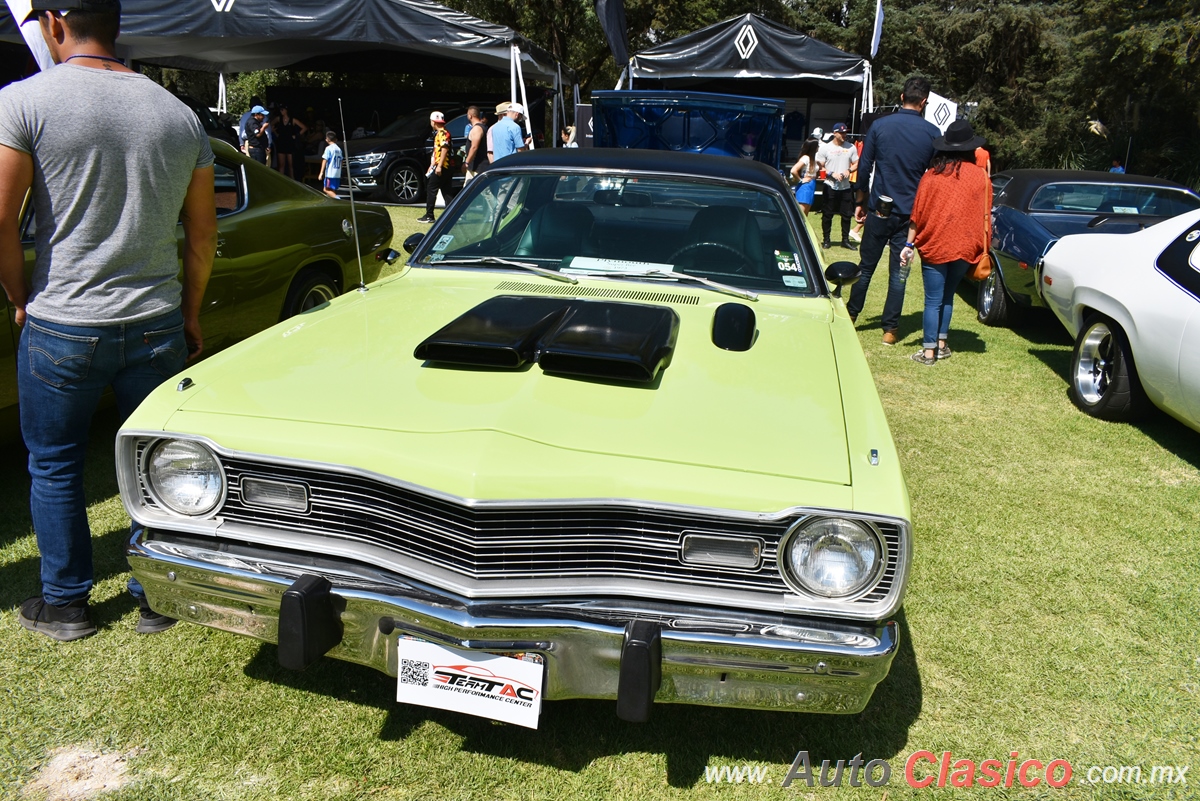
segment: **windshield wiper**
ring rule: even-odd
[[[578,284],[578,279],[547,268],[543,268],[531,263],[514,261],[494,256],[482,256],[473,258],[445,259],[434,262],[429,262],[429,266],[450,264],[454,265],[477,264],[484,264],[508,266],[527,270],[551,279],[574,284]]]
[[[714,281],[704,277],[673,271],[664,270],[626,271],[589,271],[575,273],[587,277],[639,278],[644,277],[672,279],[699,284],[719,293],[754,301],[759,297],[757,293]]]

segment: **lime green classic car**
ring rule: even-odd
[[[210,138],[216,160],[214,169],[215,197],[219,234],[218,249],[201,316],[206,352],[210,354],[280,321],[328,300],[360,284],[359,265],[355,254],[351,213],[348,204],[327,197],[249,159],[228,144]],[[6,322],[0,325],[0,441],[17,435],[16,349],[20,334],[2,292],[0,306],[4,308]],[[370,206],[357,209],[364,282],[375,281],[388,254],[393,232],[390,215],[382,208]],[[33,270],[35,217],[32,208],[26,215],[22,228],[27,270]]]
[[[151,395],[121,429],[116,450],[122,499],[136,524],[127,555],[156,612],[276,643],[281,664],[299,670],[324,654],[376,668],[396,678],[398,700],[536,726],[542,699],[613,699],[623,720],[646,720],[654,703],[685,703],[825,713],[859,712],[891,668],[912,547],[909,498],[873,380],[839,292],[858,277],[857,265],[838,262],[822,274],[816,250],[780,175],[755,162],[690,154],[611,150],[557,150],[508,156],[471,182],[427,235],[405,242],[412,255],[402,272],[276,326],[190,369]]]

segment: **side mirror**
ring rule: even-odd
[[[412,254],[416,249],[426,234],[422,232],[414,233],[405,239],[402,246],[407,253]]]
[[[395,250],[390,248],[376,254],[376,259],[380,261],[385,261],[388,265],[392,265],[400,258],[401,254]]]
[[[838,261],[828,266],[825,272],[825,277],[827,281],[835,286],[833,297],[841,297],[841,291],[843,287],[850,286],[857,282],[861,276],[861,269],[857,263],[846,261]]]

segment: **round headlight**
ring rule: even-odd
[[[164,440],[155,444],[145,459],[144,466],[150,489],[155,499],[176,513],[192,516],[201,516],[213,511],[223,496],[224,479],[220,464],[213,453],[202,444],[184,440]]]
[[[850,596],[862,591],[876,579],[884,563],[884,553],[880,538],[868,525],[856,521],[834,518],[822,518],[805,523],[796,528],[786,539],[780,561],[784,576],[794,587],[807,593],[830,598]]]

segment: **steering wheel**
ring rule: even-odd
[[[734,272],[740,273],[744,272],[743,268],[754,266],[752,261],[742,252],[731,246],[723,243],[712,241],[702,241],[683,246],[673,253],[669,258],[670,263],[675,264],[679,257],[694,250],[707,247],[723,250],[737,257],[739,261],[738,267]]]

